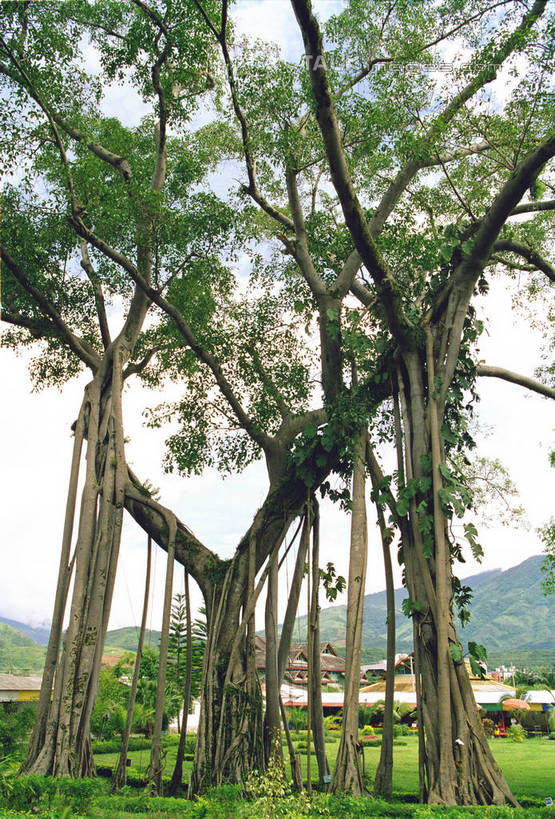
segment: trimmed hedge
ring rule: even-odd
[[[111,753],[119,753],[121,748],[121,739],[110,739],[112,740],[92,741],[92,750],[94,754]],[[129,742],[128,751],[150,750],[153,741],[144,737],[130,737]],[[169,747],[179,745],[179,735],[173,734],[162,735],[161,741],[162,747]],[[193,752],[196,744],[196,736],[193,734],[187,736],[186,745],[188,752]]]

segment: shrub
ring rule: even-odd
[[[526,738],[527,734],[525,730],[519,723],[511,725],[507,732],[507,735],[509,739],[515,742],[522,742]]]
[[[487,737],[493,736],[494,731],[495,727],[495,723],[489,718],[483,718],[481,722],[483,730]]]
[[[307,712],[305,707],[295,707],[293,708],[287,708],[286,711],[288,722],[290,728],[297,731],[307,728]]]
[[[0,705],[0,747],[2,750],[2,755],[8,756],[19,755],[23,750],[31,727],[34,721],[35,712],[35,708],[31,706],[21,709],[16,706],[13,710],[5,711]]]
[[[333,731],[339,731],[342,726],[342,716],[335,714],[337,715],[330,715],[324,718],[324,725],[326,730]]]
[[[96,779],[73,779],[65,777],[59,779],[37,775],[29,775],[11,779],[9,790],[2,788],[2,798],[4,805],[15,810],[27,810],[31,805],[35,811],[42,807],[49,808],[56,797],[80,812],[94,801],[102,791],[102,784]]]

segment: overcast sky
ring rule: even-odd
[[[51,389],[33,394],[26,368],[27,358],[0,349],[3,399],[0,403],[0,444],[2,453],[0,527],[1,538],[0,615],[32,623],[49,622],[54,596],[72,440],[70,430],[80,405],[86,376],[76,379],[61,392]],[[459,572],[463,577],[486,568],[507,568],[542,550],[535,528],[547,521],[552,511],[555,483],[547,458],[553,439],[553,410],[548,400],[492,378],[480,381],[479,421],[492,429],[491,436],[481,439],[480,452],[503,460],[518,487],[531,526],[526,530],[497,526],[479,532],[486,553],[481,567],[470,558]],[[126,452],[136,474],[161,488],[161,498],[205,544],[224,557],[230,556],[264,498],[267,484],[264,464],[255,464],[239,476],[224,480],[214,471],[194,480],[165,475],[160,468],[167,430],[146,430],[142,424],[142,409],[158,402],[159,397],[135,383],[126,388],[124,400],[125,431],[131,439]],[[499,280],[484,301],[490,319],[480,345],[481,357],[489,364],[503,366],[530,375],[540,363],[541,334],[511,310],[511,294]],[[140,619],[146,554],[144,533],[126,517],[110,628],[139,624]],[[241,30],[250,36],[270,36],[279,42],[289,58],[300,51],[300,40],[287,0],[261,0],[239,3],[235,15]],[[339,572],[348,575],[349,517],[326,502],[322,508],[322,564],[333,559]],[[114,90],[107,102],[107,111],[115,111],[131,125],[145,112],[141,103],[129,90]],[[384,588],[381,552],[377,529],[371,517],[367,592]],[[156,549],[150,627],[160,628],[165,554]],[[342,4],[329,0],[318,7],[325,15],[339,9]],[[182,572],[176,571],[175,591],[182,591]],[[195,588],[194,603],[200,605],[200,595]]]

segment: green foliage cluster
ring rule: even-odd
[[[527,733],[523,726],[517,723],[510,726],[507,731],[507,736],[511,741],[516,742],[523,742],[527,735]]]
[[[19,757],[23,751],[32,726],[34,721],[36,710],[34,706],[21,707],[17,704],[12,705],[8,704],[7,708],[0,706],[0,758],[11,756],[15,756]]]
[[[170,628],[168,650],[167,688],[172,687],[183,698],[186,674],[187,654],[186,614],[185,595],[179,594],[174,595],[171,611]],[[206,642],[206,623],[204,617],[204,608],[201,612],[202,619],[197,619],[192,625],[192,664],[191,687],[191,701],[199,696],[200,692],[204,651]]]
[[[35,813],[59,805],[67,806],[78,813],[85,811],[96,802],[97,798],[103,791],[103,784],[97,779],[85,778],[81,779],[47,777],[35,775],[16,777],[0,777],[0,805],[16,810],[28,811],[29,805],[33,807]]]

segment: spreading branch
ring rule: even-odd
[[[413,347],[413,342],[410,325],[405,315],[398,286],[390,269],[378,250],[353,185],[344,152],[331,89],[323,57],[323,43],[318,23],[312,12],[309,0],[291,0],[303,37],[314,98],[316,103],[316,116],[325,147],[333,183],[339,198],[346,223],[362,261],[372,277],[383,305],[391,331],[406,347]]]
[[[509,216],[513,216],[526,213],[547,211],[548,210],[555,210],[555,198],[550,200],[543,200],[533,201],[526,203],[522,203],[515,207]]]
[[[500,367],[489,366],[484,364],[477,365],[477,375],[481,377],[492,377],[501,379],[518,385],[544,396],[555,399],[555,389],[534,379]]]
[[[551,263],[530,247],[514,240],[499,240],[494,243],[493,248],[494,251],[505,251],[513,253],[520,256],[525,259],[535,268],[541,271],[553,282],[555,282],[555,268]]]
[[[81,266],[87,275],[93,288],[96,308],[102,340],[105,350],[110,346],[111,340],[107,317],[103,292],[100,282],[92,264],[88,250],[87,244],[82,238],[80,243],[81,251]]]
[[[63,319],[59,312],[49,300],[31,283],[8,251],[0,244],[0,256],[22,288],[30,295],[46,316],[50,319],[58,334],[75,354],[82,361],[95,373],[100,364],[100,359],[90,344],[73,332]]]

